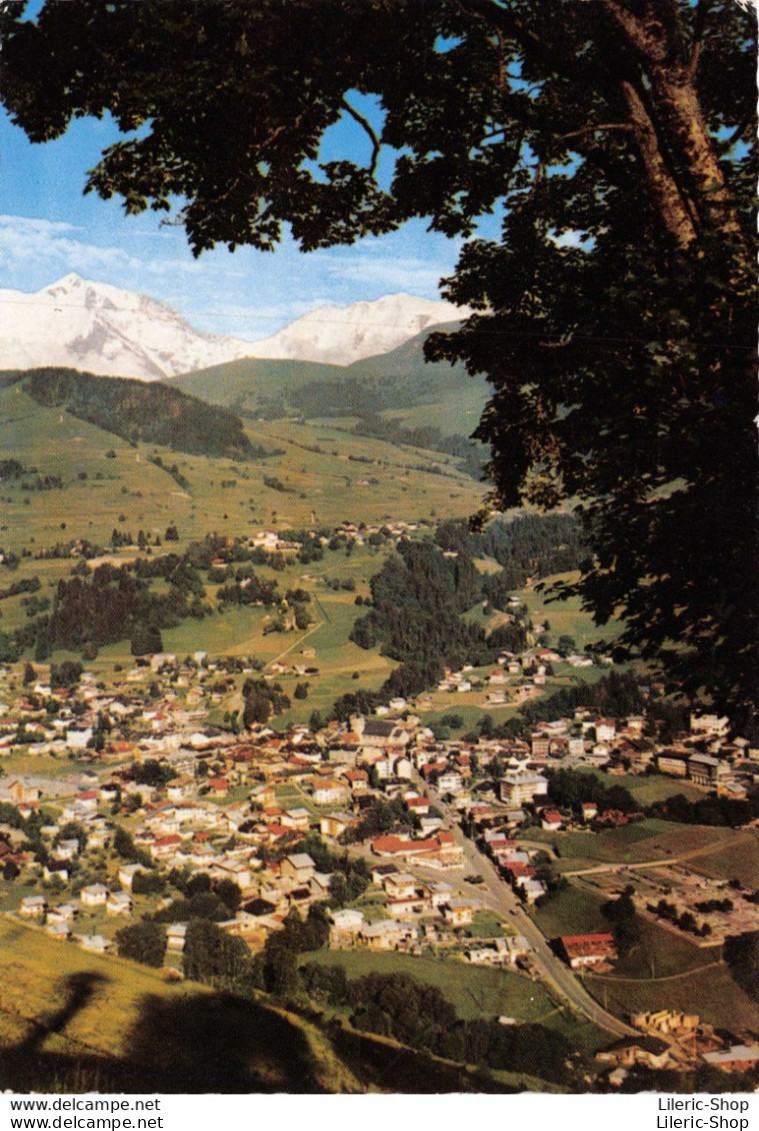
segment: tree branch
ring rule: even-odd
[[[376,171],[381,145],[379,138],[367,118],[362,115],[349,103],[347,99],[343,96],[342,103],[343,107],[349,114],[364,130],[370,139],[372,146],[372,155],[369,170],[372,176]]]
[[[693,81],[696,75],[703,45],[707,16],[710,5],[710,0],[699,0],[696,8],[691,55],[687,67],[688,78]]]
[[[697,72],[702,49],[702,42],[698,41],[694,45],[693,49],[686,71],[688,78],[691,82],[695,79]]]
[[[739,140],[752,124],[755,116],[751,113],[744,118],[744,119],[728,138],[719,143],[719,151],[721,155],[727,154],[733,146]]]
[[[504,36],[513,40],[524,53],[542,62],[550,69],[560,73],[568,70],[573,78],[589,85],[603,77],[603,68],[598,66],[592,59],[567,54],[565,43],[552,43],[544,33],[541,37],[510,7],[498,0],[457,0],[457,6],[463,15],[484,20],[497,34],[502,44]]]
[[[603,6],[622,31],[630,44],[652,64],[665,64],[677,47],[677,23],[669,3],[664,0],[658,0],[659,5],[654,16],[650,11],[642,18],[638,18],[617,0],[600,0]]]
[[[615,0],[601,0],[602,5],[612,17],[615,22],[621,27],[629,41],[644,55],[648,55],[648,43],[638,20]]]
[[[557,141],[561,142],[576,137],[586,136],[601,131],[617,131],[632,132],[633,128],[632,124],[628,122],[616,122],[614,123],[602,123],[592,124],[570,132],[560,136]]]

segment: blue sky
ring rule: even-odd
[[[3,115],[0,119],[0,274],[2,286],[32,293],[69,273],[151,295],[172,305],[196,328],[254,340],[270,334],[307,311],[329,303],[343,305],[401,291],[428,298],[439,298],[438,279],[453,272],[458,244],[426,229],[425,221],[411,222],[398,232],[379,238],[368,238],[348,247],[303,254],[287,239],[274,254],[244,248],[232,253],[221,247],[193,259],[182,228],[161,226],[161,214],[149,212],[137,217],[125,217],[117,200],[103,201],[93,193],[83,196],[86,171],[98,161],[101,150],[119,135],[110,121],[75,121],[62,138],[42,145],[30,145],[25,134]],[[353,148],[362,159],[367,139],[351,125],[333,128],[328,149]]]

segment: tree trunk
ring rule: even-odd
[[[669,67],[652,67],[650,73],[653,93],[662,129],[669,148],[673,155],[684,168],[689,181],[689,190],[698,212],[698,227],[721,234],[728,244],[733,244],[740,260],[747,266],[749,254],[745,235],[742,229],[718,159],[714,143],[706,127],[701,107],[689,68],[678,65]]]
[[[683,251],[697,238],[697,229],[685,199],[661,152],[657,132],[640,96],[631,83],[625,81],[621,85],[623,96],[627,105],[635,137],[645,170],[653,205],[674,245],[678,250]]]
[[[669,0],[650,0],[636,11],[623,0],[601,0],[650,83],[650,100],[654,115],[647,114],[638,90],[626,82],[621,84],[657,206],[663,207],[661,216],[677,247],[685,247],[693,238],[675,206],[675,194],[689,213],[694,236],[714,232],[724,241],[726,252],[742,270],[751,269],[751,251],[719,162],[714,142],[706,126],[695,83],[703,29],[698,31],[687,60],[683,32],[676,5]],[[661,176],[661,166],[667,170],[667,180],[654,189],[654,181]]]

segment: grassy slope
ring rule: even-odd
[[[282,595],[289,587],[304,587],[313,594],[309,609],[314,622],[304,631],[262,634],[272,611],[261,608],[240,608],[232,606],[201,621],[189,619],[161,634],[165,649],[183,656],[201,647],[212,655],[254,655],[268,663],[279,657],[289,664],[299,663],[317,667],[319,674],[309,677],[309,698],[302,701],[295,700],[292,711],[278,717],[277,724],[283,724],[292,719],[305,720],[314,709],[323,710],[331,706],[337,696],[358,687],[378,688],[395,664],[375,651],[365,651],[348,641],[348,634],[355,620],[364,610],[355,604],[356,593],[368,594],[368,579],[380,566],[384,555],[358,549],[349,559],[342,552],[326,553],[323,561],[306,566],[292,560],[281,572],[262,567],[258,572],[277,581]],[[115,664],[132,665],[129,640],[102,648],[97,660],[87,666],[108,679]],[[13,627],[24,620],[18,597],[1,603],[5,608],[4,624]],[[71,568],[70,562],[35,563],[22,567],[43,577],[38,565],[53,566],[44,576],[65,576]],[[356,591],[332,590],[325,582],[325,578],[353,579]],[[296,683],[303,682],[303,676],[279,676],[282,687],[292,697]],[[315,655],[307,658],[302,655],[303,648],[315,648]],[[215,586],[208,586],[208,594],[214,606]],[[360,680],[352,680],[355,671],[360,672]],[[42,593],[49,592],[43,579]]]
[[[165,380],[166,384],[218,404],[229,405],[260,396],[277,397],[291,389],[301,388],[313,382],[354,380],[373,383],[389,378],[401,377],[414,384],[420,401],[433,404],[462,387],[477,388],[481,404],[485,399],[487,384],[483,378],[468,379],[462,365],[451,366],[446,363],[425,363],[423,355],[423,345],[430,331],[425,331],[387,353],[359,360],[347,366],[289,360],[276,360],[249,358],[207,368]]]
[[[579,652],[594,642],[612,640],[618,633],[618,627],[614,621],[604,625],[594,625],[590,615],[582,610],[579,597],[571,597],[561,601],[551,600],[550,587],[551,582],[576,580],[577,574],[561,574],[545,580],[541,589],[532,584],[517,592],[528,607],[533,622],[549,622],[551,635],[556,639],[563,634],[572,636]],[[578,674],[583,678],[593,679],[593,669],[582,669]],[[567,668],[567,674],[572,673],[573,669]]]
[[[443,435],[471,435],[479,420],[488,395],[488,386],[484,378],[469,378],[461,365],[425,364],[422,349],[426,332],[388,354],[362,360],[345,367],[302,362],[247,359],[172,378],[167,384],[218,404],[244,410],[256,410],[259,398],[287,400],[288,390],[300,389],[314,382],[333,382],[356,381],[375,388],[384,386],[386,406],[380,413],[410,428],[425,426],[437,427]],[[320,427],[348,433],[356,426],[357,418],[333,418],[321,421]],[[393,391],[399,378],[407,391],[413,390],[416,404],[400,406],[394,402]]]
[[[47,546],[79,536],[102,541],[109,537],[122,512],[126,515],[125,529],[133,525],[163,531],[177,509],[175,500],[176,484],[166,473],[153,466],[116,436],[58,410],[42,408],[17,387],[0,391],[0,431],[5,458],[16,458],[27,468],[37,467],[41,475],[60,475],[66,485],[64,490],[22,492],[20,482],[5,480],[0,486],[3,499],[0,539],[5,548]],[[106,451],[115,450],[117,459],[105,459]],[[79,481],[79,473],[87,474],[87,481]],[[99,472],[103,479],[94,479]]]
[[[126,1091],[311,1091],[318,1079],[328,1091],[360,1091],[355,1078],[336,1056],[323,1035],[302,1020],[262,1005],[216,994],[193,983],[167,984],[159,973],[118,958],[89,955],[76,946],[54,942],[40,930],[2,919],[0,923],[0,957],[4,972],[0,997],[0,1058],[4,1084],[18,1090],[29,1084],[38,1090],[111,1090],[124,1086]]]
[[[178,549],[212,530],[233,535],[251,534],[265,526],[335,525],[344,519],[373,522],[465,516],[475,510],[482,494],[479,485],[455,471],[451,459],[434,453],[351,436],[327,421],[311,425],[284,420],[249,425],[252,442],[282,453],[266,460],[241,462],[184,455],[150,445],[129,446],[114,436],[57,410],[41,408],[17,387],[0,390],[0,426],[5,453],[43,474],[61,475],[65,489],[40,492],[22,491],[18,480],[0,484],[3,499],[0,546],[19,552],[24,546],[31,552],[80,535],[107,546],[113,529],[163,535],[168,524],[177,524],[181,542],[164,548]],[[308,700],[299,702],[282,721],[307,719],[312,710],[328,708],[337,696],[358,686],[378,688],[394,665],[374,651],[364,652],[346,640],[352,624],[359,614],[352,593],[331,591],[322,578],[352,578],[359,594],[368,595],[368,580],[381,566],[381,557],[357,552],[351,559],[332,553],[308,569],[294,563],[276,577],[283,591],[308,572],[319,580],[312,582],[314,627],[307,644],[316,648],[320,676],[312,680]],[[200,622],[188,622],[165,633],[164,647],[182,654],[201,648],[216,653],[256,654],[268,662],[283,652],[297,661],[303,634],[263,636],[265,610],[232,610]],[[26,560],[9,580],[37,574],[43,584],[38,597],[52,597],[52,588],[71,570],[70,560]],[[481,696],[435,697],[433,717],[453,708],[464,711],[467,729],[481,716]],[[2,628],[8,632],[27,622],[19,596],[1,603]],[[130,662],[128,643],[103,649],[95,670],[111,672],[114,663]],[[191,486],[184,492],[168,474],[147,461],[158,453],[168,466],[175,462]],[[264,484],[264,476],[279,478],[288,490],[282,492]],[[507,708],[492,713],[496,723],[514,713]],[[359,671],[361,683],[351,677]]]
[[[691,867],[695,870],[718,879],[731,879],[735,877],[747,888],[759,889],[759,842],[754,834],[742,834],[739,842],[701,854],[698,858],[691,861]]]
[[[726,966],[719,965],[659,979],[662,976],[626,979],[617,975],[609,976],[588,976],[586,982],[591,993],[609,1009],[620,1014],[628,1014],[637,1010],[658,1010],[664,1008],[699,1014],[702,1020],[729,1030],[745,1027],[755,1030],[759,1024],[759,1007],[733,980]]]
[[[626,788],[644,807],[677,794],[682,794],[692,801],[704,797],[703,790],[687,781],[677,779],[661,774],[646,774],[644,775],[620,775],[614,777],[614,784]],[[605,785],[609,785],[608,774],[589,768],[580,771],[593,775]]]
[[[605,830],[597,834],[581,832],[553,833],[530,829],[527,835],[528,839],[557,846],[562,854],[555,864],[560,871],[571,871],[604,863],[642,863],[650,860],[674,858],[685,853],[693,865],[701,866],[703,861],[709,859],[711,845],[717,853],[731,848],[734,859],[746,850],[754,860],[756,847],[755,838],[737,830],[699,825],[685,825],[658,819],[647,819],[616,829]],[[677,792],[677,783],[673,783],[672,793]]]
[[[192,983],[168,984],[158,972],[118,958],[90,955],[75,946],[52,941],[42,930],[0,918],[0,962],[5,973],[0,988],[0,1077],[5,1087],[15,1091],[165,1093],[331,1092],[389,1091],[395,1093],[538,1090],[556,1090],[537,1078],[498,1073],[489,1075],[403,1048],[393,1041],[358,1033],[344,1027],[327,1033],[297,1015],[267,1004],[212,991]]]
[[[700,948],[649,920],[640,918],[643,935],[643,945],[618,962],[614,973],[620,976],[648,978],[654,976],[666,976],[711,965],[715,960],[715,948]],[[604,897],[574,883],[559,893],[535,912],[535,919],[548,939],[568,934],[602,932],[609,930],[609,922],[601,912]]]
[[[282,388],[297,387],[319,380],[331,380],[344,376],[346,372],[345,367],[309,362],[248,358],[221,364],[164,380],[165,384],[217,404],[228,406],[239,402],[251,390],[274,397]]]

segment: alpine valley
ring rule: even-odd
[[[618,621],[595,625],[576,597],[556,601],[552,583],[573,580],[587,552],[572,511],[500,513],[475,531],[467,520],[482,506],[486,450],[472,438],[489,390],[460,366],[424,362],[425,337],[462,317],[461,309],[404,295],[314,312],[259,343],[198,333],[162,302],[70,275],[36,294],[0,293],[0,965],[0,1080],[14,1092],[424,1092],[751,1091],[759,1080],[759,839],[758,741],[707,708],[692,709],[647,666],[617,654]]]

